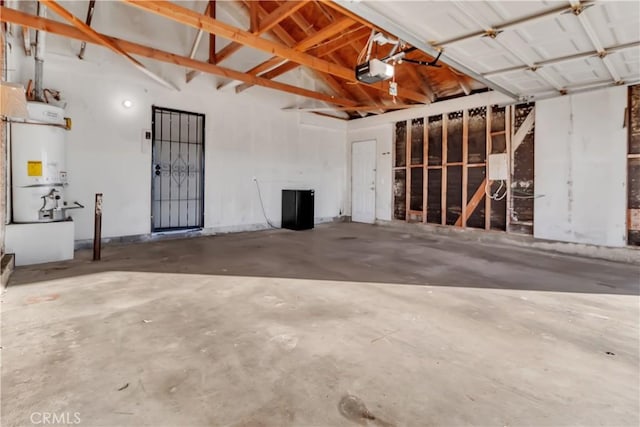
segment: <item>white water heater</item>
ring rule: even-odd
[[[21,122],[13,122],[11,126],[11,150],[13,223],[49,222],[65,220],[65,188],[67,176],[66,171],[65,122],[63,109],[46,103],[28,102],[29,121]]]

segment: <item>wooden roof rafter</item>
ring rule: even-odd
[[[338,77],[345,80],[357,83],[352,69],[323,60],[272,41],[261,38],[251,33],[167,1],[137,0],[122,0],[128,4],[178,22],[197,28],[202,28],[206,31],[256,49],[271,53],[290,61],[296,62],[309,68]],[[420,103],[428,102],[427,96],[403,87],[398,87],[398,96]],[[384,82],[367,85],[383,92],[388,92],[388,83]]]
[[[332,50],[327,50],[324,55],[315,54],[320,58],[326,55],[334,62],[341,65],[345,64],[330,54],[336,50],[343,46],[344,42],[336,46],[335,41],[340,39],[342,35],[350,33],[345,31],[337,37],[332,36],[330,39],[325,26],[321,31],[313,31],[312,24],[304,19],[301,15],[301,10],[291,15],[291,20],[298,26],[300,30],[306,37],[299,42],[310,44],[319,39],[318,43],[312,46],[308,50],[313,49],[319,45],[335,43]],[[331,75],[312,70],[316,75],[320,79],[336,93],[351,99],[357,99],[361,102],[363,98],[354,95],[353,91],[364,94],[365,102],[377,104],[373,100],[360,85],[345,86],[344,83]],[[291,62],[286,62],[267,72],[261,74],[261,77],[272,79],[280,75],[299,67],[299,64]],[[292,36],[286,31],[283,38],[289,46],[298,44]],[[236,92],[238,93],[252,86],[248,84],[242,84],[236,87]],[[352,111],[359,115],[363,115],[353,109],[348,111],[350,115]],[[328,25],[330,33],[334,27]],[[360,30],[365,30],[367,35],[371,32],[362,28]],[[320,40],[326,38],[328,40]]]
[[[344,90],[338,81],[333,76],[320,73],[314,70],[310,70],[314,75],[325,83],[334,93],[336,95],[345,99],[352,99],[351,94]],[[286,45],[290,47],[295,45],[297,42],[287,31],[282,28],[280,24],[276,24],[271,30],[275,38],[279,40]],[[259,4],[258,11],[259,17],[261,15],[265,16],[269,13]],[[223,86],[222,84],[219,89]]]
[[[324,28],[320,31],[313,34],[308,35],[308,37],[294,45],[293,48],[301,52],[305,52],[310,48],[323,41],[352,26],[354,22],[348,18],[344,18]],[[259,75],[281,64],[280,66],[284,66],[291,62],[289,61],[283,63],[283,58],[275,56],[254,67],[247,72],[255,75]],[[237,92],[247,89],[249,86],[241,88],[236,88]],[[282,72],[276,75],[283,74]],[[297,63],[296,67],[300,65]]]
[[[271,30],[282,21],[305,5],[305,2],[292,1],[288,1],[266,16],[259,17],[259,1],[251,1],[250,26],[249,31],[256,35],[261,35]],[[212,44],[210,41],[210,57],[216,58],[213,63],[220,63],[228,58],[243,47],[241,43],[232,42],[216,53],[211,51]],[[200,72],[193,70],[187,74],[187,84]],[[215,14],[211,15],[210,10],[210,4],[205,11],[205,15],[209,13],[209,16],[215,18]],[[209,38],[215,40],[215,34],[211,34]],[[192,59],[195,55],[194,48],[192,50]],[[198,34],[204,31],[201,27]],[[213,45],[215,47],[215,41]]]
[[[90,35],[75,27],[53,20],[32,15],[2,6],[0,6],[0,21],[14,23],[22,26],[81,41],[85,41],[111,48],[112,46],[128,55],[136,55],[163,62],[198,70],[207,73],[246,82],[328,103],[348,107],[354,107],[358,104],[354,100],[329,95],[290,85],[254,76],[206,62],[197,60],[140,44],[98,33]],[[109,45],[102,44],[105,40]]]
[[[295,23],[297,27],[288,27],[294,33],[301,33],[304,38],[299,38],[301,46],[305,48],[313,43],[319,42],[310,47],[307,51],[317,46],[330,45],[331,49],[315,55],[320,58],[325,56],[334,63],[352,68],[341,58],[332,53],[348,43],[342,42],[343,36],[347,36],[354,32],[358,33],[356,38],[347,40],[351,43],[369,35],[370,31],[361,27],[357,27],[348,31],[343,31],[337,36],[324,40],[325,32],[339,23],[340,19],[334,20],[316,30],[315,25],[302,16],[302,10],[291,16],[291,20]],[[328,74],[317,72],[315,73],[337,93],[350,93],[350,97],[355,98],[367,105],[380,105],[365,89],[366,85],[351,81],[347,82],[340,81]],[[258,68],[254,67],[253,71],[261,71],[260,68],[270,69],[270,70],[259,75],[266,78],[274,78],[299,66],[291,62],[283,62],[278,57],[269,62],[262,64]],[[242,84],[236,87],[237,93],[245,90],[252,85]],[[378,113],[385,112],[381,109],[376,107]],[[351,110],[358,115],[362,113]],[[336,41],[341,42],[336,45]],[[287,36],[292,39],[291,35]]]
[[[259,8],[260,6],[258,1],[250,1],[250,22],[254,21],[252,25],[256,26],[256,29],[250,29],[251,33],[259,36],[269,31],[285,19],[305,5],[305,1],[288,1],[266,16],[261,18],[259,15]],[[238,50],[244,46],[240,43],[232,42],[218,53],[218,60],[221,61],[225,60]]]

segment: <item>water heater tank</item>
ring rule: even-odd
[[[64,109],[43,103],[28,102],[29,120],[24,123],[12,123],[11,128],[12,193],[13,222],[23,223],[28,222],[47,222],[64,220],[64,195],[66,180],[66,158]]]

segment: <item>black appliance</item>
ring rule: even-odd
[[[282,192],[282,216],[281,227],[293,230],[299,230],[312,229],[314,226],[314,190],[298,190],[284,189]]]

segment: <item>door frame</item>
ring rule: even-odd
[[[378,169],[377,160],[377,150],[378,142],[377,138],[368,138],[364,139],[351,141],[350,154],[350,204],[351,221],[353,222],[354,187],[353,185],[354,179],[353,154],[354,144],[358,143],[373,142],[374,146],[374,180],[373,203],[373,220],[372,224],[374,224],[377,219],[376,208],[377,210],[377,173]]]
[[[205,159],[206,133],[206,115],[202,113],[157,106],[152,103],[151,118],[151,132],[152,136],[151,143],[150,169],[151,182],[150,205],[150,221],[151,233],[160,233],[176,231],[186,231],[200,230],[204,228],[205,194],[204,188],[205,186]],[[155,188],[154,181],[154,152],[156,137],[156,128],[155,124],[156,110],[160,110],[180,114],[188,114],[202,117],[202,155],[200,160],[201,174],[200,198],[202,202],[200,212],[200,226],[171,227],[165,228],[156,228],[154,225],[154,216],[153,201]]]

